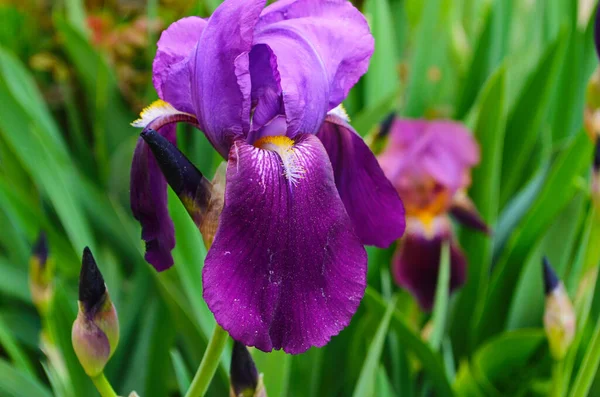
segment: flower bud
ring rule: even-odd
[[[237,341],[234,341],[230,370],[230,378],[231,382],[230,397],[266,397],[267,395],[262,379],[262,374],[259,375],[254,362],[246,346]]]
[[[45,313],[52,298],[54,290],[53,284],[54,268],[54,262],[49,257],[49,252],[47,240],[45,233],[41,232],[33,248],[29,264],[29,286],[33,303],[41,314]]]
[[[190,216],[201,232],[212,230],[212,223],[217,205],[213,204],[211,209],[211,199],[213,192],[213,185],[177,147],[155,131],[151,129],[146,129],[140,134],[150,148],[166,180],[181,201]],[[203,236],[206,241],[212,241],[213,236]],[[217,215],[217,219],[222,207],[222,201]],[[203,226],[208,216],[209,224]],[[224,192],[224,179],[222,192]]]
[[[79,284],[79,311],[72,330],[72,343],[76,354],[81,364],[88,376],[95,377],[102,373],[105,366],[117,347],[119,336],[119,326],[116,310],[110,298],[103,279],[90,250],[86,247],[83,253],[82,265]]]
[[[574,310],[563,284],[559,279],[546,258],[543,259],[544,284],[546,297],[544,320],[544,325],[552,356],[557,360],[562,360],[565,356],[574,338],[576,329],[576,322]]]

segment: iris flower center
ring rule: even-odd
[[[261,149],[271,151],[277,153],[281,160],[285,178],[295,186],[304,175],[306,171],[304,167],[300,163],[299,159],[294,148],[294,140],[286,136],[280,135],[276,136],[265,136],[254,142],[254,146]]]

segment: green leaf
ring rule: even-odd
[[[36,377],[32,366],[28,358],[16,341],[2,318],[0,313],[0,345],[14,364],[15,368],[32,377]]]
[[[462,84],[461,93],[457,101],[454,116],[457,119],[463,119],[467,114],[470,108],[475,101],[480,90],[488,78],[500,63],[506,50],[508,36],[502,31],[505,27],[504,22],[507,18],[508,8],[506,1],[496,1],[487,14],[484,27],[476,45],[474,54]],[[484,87],[489,87],[489,83]]]
[[[371,58],[368,71],[364,77],[365,88],[364,95],[364,102],[368,108],[378,105],[382,101],[399,90],[399,77],[397,71],[398,57],[396,53],[397,47],[395,41],[394,23],[388,0],[367,0],[364,7],[365,13],[369,22],[375,41],[375,50]]]
[[[251,352],[259,373],[265,374],[263,378],[267,393],[269,397],[284,397],[289,395],[289,383],[292,365],[292,356],[287,354],[280,350],[269,353],[265,353],[253,348]]]
[[[494,271],[486,299],[481,301],[476,315],[478,323],[477,330],[478,334],[477,341],[481,341],[501,331],[505,326],[509,308],[506,302],[512,297],[527,254],[554,220],[557,215],[569,202],[579,189],[574,180],[588,170],[592,147],[586,134],[580,133],[572,139],[570,143],[554,162],[547,179],[538,197],[510,240],[499,262]]]
[[[430,0],[425,2],[419,25],[416,34],[414,46],[414,53],[411,60],[409,70],[410,74],[406,90],[406,95],[407,99],[406,106],[403,112],[405,116],[412,117],[419,117],[423,115],[433,95],[436,84],[427,78],[427,73],[430,68],[434,66],[439,56],[445,52],[447,44],[445,38],[451,35],[448,28],[449,24],[444,19],[444,8],[442,0]]]
[[[382,100],[374,106],[365,108],[354,117],[352,118],[351,123],[353,127],[361,136],[365,136],[387,116],[391,112],[395,109],[399,91],[395,91]]]
[[[583,361],[571,390],[570,397],[586,397],[591,387],[600,364],[600,319],[598,319],[593,333],[593,336],[587,348]]]
[[[0,294],[6,297],[16,298],[26,303],[31,303],[31,298],[28,283],[28,276],[26,272],[16,267],[10,265],[5,259],[0,257],[0,274],[3,274],[0,278]]]
[[[178,350],[172,349],[170,353],[173,366],[175,373],[180,394],[185,395],[191,383],[192,376],[189,372],[181,355]]]
[[[501,205],[505,204],[508,200],[521,185],[528,174],[522,172],[531,158],[541,128],[548,113],[555,84],[555,77],[563,61],[569,37],[568,31],[564,29],[556,40],[550,45],[541,58],[510,113],[507,122],[503,161],[502,178]]]
[[[435,297],[435,303],[432,316],[433,328],[429,342],[433,349],[439,350],[445,330],[447,317],[449,296],[450,276],[450,260],[449,245],[445,242],[442,247]]]
[[[41,384],[37,380],[18,369],[12,366],[4,360],[0,358],[0,395],[7,397],[21,397],[25,396],[46,397],[52,397],[52,394]]]
[[[394,312],[398,298],[394,296],[389,303],[368,350],[368,354],[363,364],[353,396],[356,397],[369,397],[375,395],[375,388],[377,381],[380,357],[382,353],[391,318]]]
[[[38,94],[31,87],[30,78],[22,65],[11,55],[0,48],[0,102],[4,105],[0,106],[0,117],[3,121],[0,127],[0,133],[9,144],[38,186],[42,187],[55,208],[76,252],[80,252],[86,246],[94,246],[94,241],[87,222],[75,197],[72,187],[75,181],[75,171],[52,121],[48,119],[47,109],[36,101]]]
[[[453,396],[452,389],[446,375],[442,361],[439,355],[435,353],[429,345],[423,341],[419,335],[414,333],[405,322],[404,317],[398,310],[395,310],[390,321],[390,327],[395,331],[402,346],[405,346],[408,351],[412,352],[421,363],[423,367],[433,384],[438,396]],[[370,287],[367,288],[363,301],[372,315],[380,317],[384,315],[387,305],[380,295]]]
[[[487,83],[478,101],[477,118],[474,129],[474,135],[480,145],[481,151],[481,164],[473,170],[472,177],[473,182],[469,191],[469,195],[485,221],[493,230],[497,221],[499,208],[498,197],[500,190],[500,175],[505,128],[506,114],[506,67],[501,67],[493,75]],[[458,357],[468,350],[468,343],[472,329],[471,322],[473,318],[472,314],[478,298],[485,290],[492,261],[492,238],[477,231],[465,230],[461,235],[461,243],[467,256],[469,267],[469,273],[466,284],[460,293],[453,314],[453,318],[450,331]]]
[[[467,371],[462,368],[456,386],[457,395],[464,396],[478,395],[493,396],[515,395],[520,391],[525,390],[525,386],[533,380],[535,374],[540,370],[549,367],[550,361],[548,355],[545,333],[540,329],[531,330],[525,329],[506,333],[490,341],[484,345],[475,353]]]

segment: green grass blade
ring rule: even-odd
[[[402,346],[405,346],[408,351],[412,352],[421,363],[426,373],[433,384],[438,396],[442,397],[447,396],[453,396],[452,388],[446,375],[443,363],[440,356],[434,352],[430,346],[421,339],[420,335],[414,333],[406,323],[402,314],[396,309],[390,321],[390,327],[395,331]],[[385,314],[387,304],[379,294],[379,293],[368,286],[363,301],[373,315],[381,317]]]
[[[468,194],[475,204],[484,220],[494,229],[498,216],[499,207],[498,196],[500,189],[500,176],[506,117],[506,68],[502,67],[495,72],[484,88],[479,102],[474,130],[474,135],[479,143],[481,150],[481,164],[473,170],[472,178],[473,182]],[[462,356],[468,349],[468,341],[470,337],[472,314],[478,298],[485,290],[492,261],[492,238],[477,231],[465,230],[461,235],[461,243],[467,256],[469,267],[469,276],[457,300],[450,331],[457,356]]]
[[[442,247],[435,297],[435,302],[432,316],[433,328],[429,342],[433,349],[439,350],[445,332],[449,302],[450,270],[450,257],[449,244],[445,243]]]
[[[181,395],[185,395],[191,383],[191,379],[192,374],[190,374],[181,355],[178,350],[173,349],[170,353],[171,359],[176,377],[179,390]]]
[[[397,53],[397,46],[395,42],[394,24],[388,0],[368,0],[365,5],[365,13],[369,22],[375,41],[375,50],[370,61],[369,69],[364,78],[365,87],[364,94],[364,102],[367,107],[372,107],[377,105],[386,98],[399,90],[399,80],[397,70],[398,58]]]
[[[416,34],[414,46],[415,50],[410,63],[410,74],[406,90],[406,96],[407,100],[403,115],[410,117],[419,117],[423,115],[428,105],[434,89],[434,84],[427,77],[427,73],[430,67],[433,66],[437,56],[444,53],[446,49],[446,43],[444,38],[450,35],[449,29],[443,30],[449,26],[443,19],[445,6],[441,0],[430,0],[424,3],[421,19]]]
[[[25,374],[31,377],[35,377],[35,372],[28,358],[25,353],[18,344],[11,333],[11,330],[7,327],[0,313],[0,345],[10,358],[14,364],[15,368],[21,371]]]
[[[556,216],[574,196],[579,188],[575,182],[588,168],[592,149],[586,134],[581,133],[576,136],[554,162],[547,180],[535,202],[512,237],[503,253],[501,260],[494,271],[486,299],[481,301],[477,314],[478,318],[477,341],[481,341],[499,332],[504,328],[509,308],[506,303],[513,295],[526,255],[553,221]]]
[[[280,350],[269,353],[265,353],[252,348],[252,355],[259,373],[265,374],[263,378],[267,393],[269,397],[284,397],[290,394],[289,388],[292,364],[292,356],[287,354]]]
[[[21,397],[25,396],[46,397],[53,397],[49,391],[34,378],[33,378],[12,366],[4,360],[0,358],[0,395],[7,397]]]
[[[488,13],[483,30],[477,42],[474,54],[464,79],[458,100],[455,109],[454,118],[459,119],[463,119],[467,114],[477,97],[479,91],[488,78],[500,63],[506,48],[507,35],[502,30],[504,26],[503,24],[507,10],[507,6],[505,1],[496,1]]]
[[[389,303],[368,350],[368,354],[365,360],[359,376],[358,381],[353,394],[354,397],[367,397],[374,396],[379,366],[379,362],[383,349],[390,322],[395,309],[398,298],[394,296]]]
[[[541,58],[529,80],[523,89],[518,99],[510,113],[507,122],[503,161],[502,176],[501,205],[503,206],[514,193],[522,184],[527,173],[522,172],[526,167],[532,155],[541,129],[549,107],[555,85],[555,77],[563,61],[569,37],[569,31],[564,29],[559,36],[549,47]]]
[[[585,355],[583,361],[571,390],[570,397],[586,397],[591,387],[600,364],[600,319],[598,319],[593,334],[593,336],[590,342]]]

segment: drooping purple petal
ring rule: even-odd
[[[402,236],[405,228],[404,208],[401,200],[396,191],[381,169],[375,157],[363,140],[352,128],[348,123],[338,116],[329,114],[317,135],[326,149],[333,167],[337,188],[355,229],[363,244],[387,247],[394,241]]]
[[[277,58],[285,109],[289,126],[288,135],[292,137],[297,133],[317,133],[328,111],[340,104],[347,95],[350,89],[367,70],[370,57],[374,48],[374,42],[365,17],[347,0],[299,0],[278,2],[266,8],[256,26],[255,43],[263,43],[270,46]]]
[[[251,101],[251,82],[249,70],[249,55],[253,43],[254,27],[266,0],[227,0],[219,6],[208,20],[196,49],[192,66],[192,97],[196,115],[202,128],[221,155],[226,158],[234,137],[249,132]]]
[[[199,17],[188,17],[177,21],[169,26],[162,34],[157,44],[157,52],[153,64],[153,83],[159,97],[181,111],[189,113],[194,113],[191,95],[191,86],[189,61],[194,52],[195,47],[207,22]]]
[[[455,242],[449,227],[431,237],[413,230],[408,229],[400,244],[392,262],[392,272],[395,280],[401,287],[405,288],[415,296],[423,310],[431,310],[434,301],[439,269],[442,244],[446,241],[450,241],[450,293],[465,283],[466,275],[466,260],[460,248]],[[447,218],[441,221],[447,224]]]
[[[130,201],[133,214],[142,226],[142,238],[146,243],[146,250],[145,259],[159,271],[166,270],[174,264],[171,252],[175,245],[174,226],[167,209],[167,183],[149,147],[143,139],[139,137],[134,154],[130,176],[131,178]],[[176,140],[176,131],[174,123],[163,127],[158,131],[174,145]]]
[[[237,340],[265,351],[282,348],[289,353],[302,353],[312,346],[323,346],[346,326],[357,309],[366,287],[366,253],[354,231],[350,220],[339,197],[326,151],[317,138],[311,135],[304,135],[299,137],[292,150],[297,161],[296,165],[304,168],[303,177],[294,184],[285,179],[282,161],[278,154],[237,141],[231,149],[228,165],[225,203],[216,236],[206,259],[203,271],[204,298],[219,324]]]

